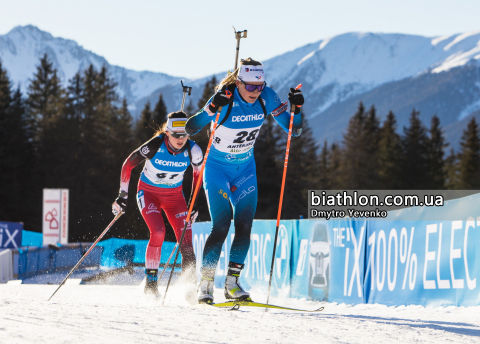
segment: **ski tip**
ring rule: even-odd
[[[316,310],[315,311],[315,312],[319,312],[324,310],[324,307],[321,307]]]

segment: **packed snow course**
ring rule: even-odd
[[[350,305],[271,297],[270,303],[299,308],[314,309],[323,305],[326,309],[320,313],[309,313],[240,308],[237,312],[189,305],[184,299],[181,281],[170,288],[163,308],[160,301],[148,298],[143,293],[143,285],[64,285],[51,301],[46,301],[59,285],[19,284],[0,284],[0,343],[69,343],[73,342],[124,343],[144,343],[151,342],[174,343],[337,343],[478,343],[480,339],[480,307],[451,307],[425,308],[421,306],[390,307],[374,304]],[[266,296],[253,291],[252,296],[255,301],[266,302]],[[215,289],[215,299],[219,302],[224,300],[222,289]],[[163,297],[164,285],[159,288]]]

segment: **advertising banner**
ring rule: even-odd
[[[441,206],[432,207],[420,206],[391,211],[383,219],[354,217],[282,221],[279,230],[271,294],[351,304],[376,303],[388,305],[459,306],[476,306],[480,304],[480,252],[478,245],[480,237],[480,193],[456,199],[448,200]],[[267,292],[276,226],[276,220],[254,220],[251,234],[251,244],[240,280],[246,290],[258,289],[262,292]],[[197,260],[197,267],[200,268],[204,245],[211,230],[211,222],[204,222],[193,225],[193,239]],[[217,287],[223,287],[228,267],[228,259],[234,235],[233,222],[222,250],[215,281]]]
[[[480,287],[477,282],[477,277],[480,277],[480,251],[477,246],[480,241],[480,194],[449,201],[440,209],[418,207],[391,212],[387,221],[372,221],[368,223],[365,287],[368,303],[380,303],[390,305],[414,304],[435,306],[442,305],[470,306],[478,305],[480,301]],[[422,221],[434,211],[453,213],[456,220],[450,221]],[[436,217],[440,219],[445,216],[439,213]]]
[[[294,232],[292,247],[292,272],[291,277],[292,281],[291,296],[298,298],[304,298],[316,300],[327,300],[330,284],[330,262],[331,256],[330,247],[331,243],[327,225],[328,221],[308,220],[298,221],[298,228]]]
[[[68,243],[68,208],[69,194],[68,189],[44,189],[43,192],[43,245],[51,244],[55,244],[59,242],[63,244]]]
[[[15,248],[21,247],[22,239],[23,223],[9,222],[2,221],[0,224],[0,249]]]
[[[331,239],[329,264],[330,266],[330,285],[328,301],[344,302],[351,304],[365,303],[365,296],[363,290],[364,282],[365,260],[365,244],[367,229],[367,221],[364,219],[356,219],[346,218],[341,220],[332,220],[328,221],[328,232]]]
[[[251,242],[250,247],[241,276],[240,281],[246,289],[258,289],[265,293],[268,289],[268,287],[274,243],[276,224],[276,220],[256,220],[253,224],[251,235]],[[291,283],[291,269],[290,271],[293,239],[293,233],[297,223],[296,221],[280,221],[279,233],[276,245],[275,264],[272,280],[271,294],[276,296],[279,292],[289,295]],[[232,221],[228,235],[224,245],[223,245],[216,271],[215,286],[220,288],[224,286],[225,279],[228,269],[229,255],[234,236],[234,226]],[[201,223],[195,223],[193,227],[193,244],[197,260],[197,264],[198,274],[201,264],[205,243],[211,231],[211,222],[203,222]]]

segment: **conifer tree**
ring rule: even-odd
[[[278,157],[282,154],[280,149],[278,133],[275,129],[276,124],[271,116],[267,116],[263,124],[260,132],[255,143],[254,152],[255,161],[256,165],[258,193],[257,210],[255,216],[258,219],[267,219],[276,218],[278,209],[278,202],[280,191],[282,176],[282,172],[283,164],[279,161]]]
[[[429,173],[431,177],[428,189],[436,190],[443,189],[444,187],[446,175],[445,174],[444,149],[448,146],[445,142],[442,129],[440,127],[440,121],[438,117],[434,115],[431,120],[430,134],[429,143]]]
[[[458,183],[457,188],[462,190],[471,189],[478,189],[480,186],[480,145],[479,128],[474,116],[468,124],[466,129],[463,133],[460,144],[461,148],[459,154],[459,159],[458,168],[459,172],[458,177]]]
[[[396,133],[397,125],[396,118],[392,111],[390,111],[380,131],[378,149],[378,175],[381,189],[402,189],[403,187],[401,173],[402,150],[400,136]]]
[[[138,147],[133,130],[133,120],[128,108],[127,100],[123,98],[121,107],[115,110],[116,117],[112,122],[112,129],[114,136],[111,141],[112,147],[115,153],[115,160],[112,164],[113,169],[111,174],[114,182],[116,182],[117,192],[120,180],[120,174],[123,163],[131,153],[134,150]],[[126,212],[122,221],[123,226],[116,231],[117,235],[126,238],[138,239],[148,237],[148,229],[137,207],[134,196],[137,191],[137,183],[144,164],[141,165],[132,170],[128,193],[129,199]]]
[[[329,179],[329,153],[327,140],[325,140],[320,153],[318,163],[318,170],[317,174],[318,178],[318,190],[329,190],[331,186],[331,182]]]
[[[43,138],[43,132],[63,109],[64,101],[64,91],[58,78],[56,69],[54,68],[46,53],[41,59],[36,72],[32,81],[28,88],[28,104],[29,116],[35,131],[35,143],[38,145]]]
[[[429,141],[426,129],[419,117],[420,113],[414,109],[413,110],[409,119],[410,125],[408,128],[404,127],[404,135],[402,139],[402,145],[404,153],[402,164],[402,176],[405,188],[415,190],[427,189],[430,184],[430,180],[431,176],[429,172]]]
[[[69,84],[67,87],[67,92],[68,96],[64,113],[66,117],[70,119],[75,119],[76,124],[78,125],[82,119],[84,111],[84,85],[80,71],[79,73],[78,71],[70,81],[69,79]]]
[[[448,190],[453,190],[458,188],[459,182],[458,177],[459,179],[458,170],[458,156],[451,147],[450,153],[445,160],[444,166],[446,179],[445,182],[445,188]]]
[[[341,167],[342,184],[348,189],[356,189],[360,188],[361,182],[358,173],[360,170],[363,163],[361,159],[365,158],[358,154],[358,148],[363,144],[363,129],[365,118],[365,109],[363,103],[360,101],[358,109],[354,116],[350,119],[346,135],[344,135],[344,152]]]
[[[298,137],[292,137],[291,142],[286,182],[285,183],[285,192],[283,204],[282,218],[296,219],[301,215],[308,218],[308,189],[319,189],[317,165],[318,161],[317,153],[318,147],[312,135],[312,131],[308,124],[308,121],[304,116],[301,135]],[[302,111],[302,115],[305,115]]]
[[[50,139],[55,149],[50,152],[50,156],[54,161],[54,168],[49,171],[46,182],[49,187],[76,187],[77,182],[83,179],[84,171],[78,168],[85,162],[84,157],[84,143],[82,138],[84,134],[82,125],[84,120],[84,105],[83,83],[79,71],[69,82],[66,91],[67,96],[64,108],[59,118],[54,122],[54,126],[50,130]],[[71,196],[76,189],[74,189],[70,191]]]
[[[147,102],[144,107],[138,120],[136,126],[136,131],[137,143],[141,144],[149,140],[152,136],[154,132],[152,126],[152,113],[149,102]]]
[[[9,107],[12,100],[11,97],[11,84],[9,79],[7,75],[7,70],[3,69],[1,61],[0,62],[0,114],[2,114],[2,119],[5,115],[6,117],[5,112],[8,107]]]
[[[380,136],[380,127],[379,122],[374,105],[373,104],[366,115],[363,131],[364,150],[365,158],[363,174],[362,188],[371,190],[380,188],[380,185],[378,177],[378,148]]]
[[[193,105],[192,99],[191,101],[190,99],[187,105],[184,110],[188,117],[192,117],[190,116],[194,115],[195,109]]]
[[[163,125],[167,120],[167,116],[168,114],[167,109],[165,103],[163,99],[163,95],[160,93],[158,102],[157,103],[154,109],[152,115],[153,125],[156,129],[157,128]]]
[[[10,196],[15,195],[15,190],[11,190],[10,186],[17,181],[14,174],[11,170],[11,161],[18,152],[11,144],[11,135],[15,135],[15,130],[18,130],[18,126],[10,111],[10,106],[12,101],[11,94],[11,84],[6,72],[0,61],[0,173],[2,176],[2,186],[0,189],[0,196],[2,200],[10,200]],[[0,218],[14,220],[11,219],[9,214],[11,209],[7,205],[11,203],[9,202],[4,202],[4,206],[0,207]]]
[[[198,111],[204,107],[207,102],[215,93],[215,88],[217,84],[217,80],[215,76],[214,75],[211,79],[206,82],[202,95],[202,96],[199,100],[197,105]]]
[[[341,166],[344,153],[342,151],[339,145],[335,143],[332,143],[329,152],[328,162],[327,179],[329,183],[329,189],[331,190],[346,189],[345,184],[343,184],[343,180],[341,177]]]
[[[34,228],[38,226],[38,223],[34,224],[29,215],[31,214],[38,218],[42,215],[35,199],[31,197],[30,190],[35,189],[35,172],[31,168],[31,163],[34,159],[34,154],[31,143],[32,134],[30,129],[26,120],[26,107],[25,102],[19,86],[13,95],[12,101],[7,113],[10,118],[8,142],[10,161],[3,161],[9,166],[9,172],[14,174],[14,180],[11,184],[5,181],[4,191],[9,188],[16,191],[9,194],[14,197],[9,197],[18,215],[17,221],[25,222],[26,228]],[[18,205],[23,203],[27,207],[19,207]]]
[[[203,93],[197,105],[198,111],[203,108],[210,98],[214,95],[215,91],[215,87],[217,83],[216,77],[214,76],[208,81],[207,81],[204,87]],[[206,125],[205,127],[201,129],[198,133],[189,138],[198,144],[201,148],[204,153],[208,145],[209,138],[208,133],[210,129],[210,125]]]
[[[28,135],[29,128],[26,122],[25,111],[25,105],[19,87],[12,97],[11,84],[6,71],[0,61],[0,173],[2,177],[2,181],[0,189],[0,197],[3,201],[0,210],[0,218],[5,221],[24,222],[25,228],[34,228],[34,224],[31,219],[39,216],[39,206],[36,207],[29,192],[35,187],[32,177],[32,168],[31,163],[33,158]]]
[[[40,215],[36,224],[37,229],[41,224],[41,197],[43,188],[50,188],[55,186],[51,182],[55,179],[51,172],[58,171],[56,166],[58,162],[56,153],[57,147],[57,143],[55,135],[55,128],[64,108],[65,100],[65,92],[57,75],[57,72],[46,53],[41,59],[36,71],[28,87],[26,105],[26,114],[25,118],[28,130],[28,134],[31,138],[30,143],[34,153],[31,159],[29,168],[35,172],[35,182],[29,192],[33,195],[39,195],[35,206],[31,210],[33,214]]]
[[[93,240],[98,233],[94,229],[110,219],[111,214],[110,210],[112,201],[118,194],[119,177],[121,165],[126,156],[118,154],[116,140],[122,138],[117,135],[118,129],[115,125],[118,108],[118,96],[115,90],[116,85],[109,75],[105,67],[98,71],[91,65],[83,73],[81,79],[75,78],[70,82],[69,92],[71,89],[74,94],[70,97],[78,100],[71,104],[69,111],[75,110],[81,113],[78,126],[79,136],[79,143],[71,155],[75,157],[80,174],[80,181],[70,186],[71,192],[71,215],[76,221],[71,224],[71,235],[74,240]],[[109,235],[123,236],[124,232],[119,227],[115,227]],[[87,231],[86,228],[92,229]]]
[[[346,189],[373,189],[377,188],[376,165],[377,159],[376,148],[378,145],[379,125],[374,106],[366,114],[363,103],[360,103],[357,112],[350,120],[347,132],[344,136],[344,152],[340,170],[341,168],[342,183]]]

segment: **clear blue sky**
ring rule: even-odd
[[[118,0],[114,1],[96,0],[0,0],[0,34],[5,34],[15,26],[31,24],[56,36],[74,40],[85,48],[105,57],[110,63],[135,70],[147,70],[188,77],[201,77],[233,68],[235,53],[235,42],[232,25],[239,30],[248,30],[248,38],[241,42],[240,56],[264,60],[324,38],[351,31],[417,34],[427,36],[446,35],[468,31],[480,31],[480,0],[289,0],[264,1],[170,0]]]

